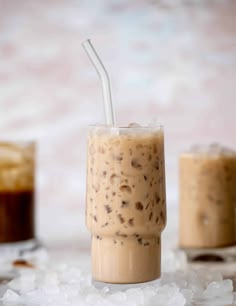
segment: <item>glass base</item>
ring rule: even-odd
[[[0,259],[2,256],[6,257],[7,255],[11,256],[15,256],[14,255],[18,257],[24,256],[24,254],[29,252],[33,252],[42,247],[41,243],[36,239],[33,239],[29,240],[11,243],[0,243]]]
[[[215,248],[178,248],[181,250],[185,253],[188,262],[235,262],[236,260],[236,245],[234,245],[229,247]]]
[[[18,269],[23,268],[31,268],[40,261],[40,257],[46,257],[46,251],[43,245],[36,239],[32,239],[30,240],[12,243],[0,243],[0,282],[14,278],[18,274]]]
[[[100,282],[116,284],[122,284],[145,283],[143,282],[154,280],[160,277],[161,263],[161,239],[158,237],[148,237],[142,238],[140,243],[137,242],[137,238],[131,237],[121,238],[123,237],[115,237],[115,244],[113,239],[109,237],[102,237],[102,239],[98,239],[94,235],[92,238],[91,250],[92,264],[92,275],[93,279]],[[144,247],[143,238],[146,244]]]
[[[104,293],[113,293],[119,291],[125,291],[132,288],[144,288],[150,286],[156,285],[160,283],[160,278],[155,280],[142,283],[126,284],[119,284],[107,283],[94,280],[92,280],[92,283],[94,287],[100,290],[104,291]]]

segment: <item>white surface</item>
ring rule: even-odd
[[[190,270],[183,272],[177,272],[176,270],[183,258],[182,256],[174,257],[166,252],[166,256],[163,261],[163,271],[161,279],[151,283],[132,286],[126,290],[120,285],[113,287],[105,285],[98,289],[91,284],[91,275],[88,263],[89,256],[85,256],[83,261],[81,256],[77,256],[78,262],[58,261],[53,260],[46,263],[39,264],[37,269],[26,269],[20,271],[20,275],[11,281],[6,285],[0,285],[0,291],[2,295],[2,305],[23,305],[34,306],[38,305],[57,306],[78,306],[82,305],[101,306],[117,306],[121,304],[123,306],[168,306],[199,305],[228,305],[234,302],[233,286],[231,280],[223,280],[221,273],[204,269],[200,269],[196,271]]]

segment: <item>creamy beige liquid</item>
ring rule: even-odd
[[[179,167],[180,189],[180,208],[179,243],[181,247],[190,248],[212,248],[228,246],[235,244],[235,234],[236,222],[235,218],[236,196],[236,153],[222,153],[220,154],[187,153],[181,155]]]
[[[109,128],[103,129],[95,128],[90,131],[88,143],[87,186],[87,225],[92,234],[92,263],[93,279],[100,281],[114,283],[135,283],[153,280],[160,276],[160,263],[161,233],[165,226],[166,220],[164,153],[163,131],[159,128],[127,129],[127,133],[114,135]]]

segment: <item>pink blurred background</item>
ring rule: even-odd
[[[84,222],[85,192],[86,134],[88,124],[104,122],[101,87],[99,79],[81,47],[81,41],[89,36],[92,40],[111,76],[116,115],[119,125],[131,122],[147,123],[156,118],[165,126],[168,208],[177,207],[177,166],[178,154],[193,143],[219,142],[236,149],[236,24],[235,20],[236,8],[236,0],[186,0],[146,1],[102,0],[98,1],[60,0],[41,1],[37,0],[0,0],[0,124],[1,138],[22,139],[36,139],[38,143],[38,175],[37,179],[39,219],[39,231],[42,238],[50,229],[56,236],[58,227],[50,226],[55,223],[74,232],[78,231],[77,222]]]

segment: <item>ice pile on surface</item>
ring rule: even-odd
[[[0,292],[4,290],[3,296],[0,300],[0,304],[5,305],[26,305],[34,306],[38,305],[57,306],[75,306],[79,305],[92,306],[169,306],[196,305],[228,305],[233,303],[234,299],[232,281],[223,279],[221,274],[217,272],[211,272],[206,270],[190,271],[185,272],[175,271],[164,272],[161,279],[146,285],[142,285],[124,290],[119,286],[114,290],[108,286],[98,289],[92,285],[90,272],[79,265],[60,263],[52,263],[50,262],[37,269],[27,269],[21,270],[19,276],[11,281],[7,285],[0,286]]]

